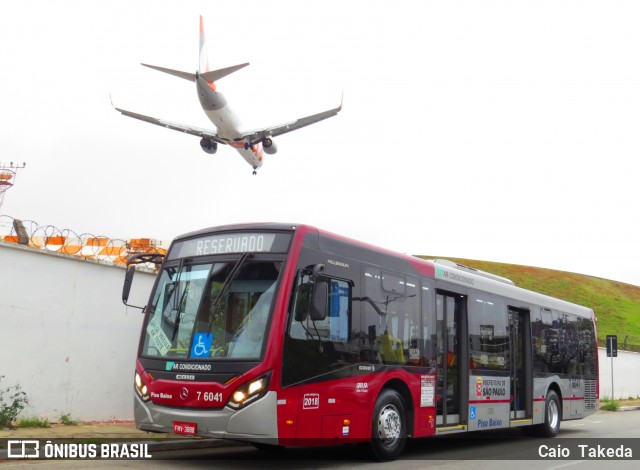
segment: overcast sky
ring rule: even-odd
[[[0,2],[0,161],[28,162],[5,199],[1,213],[43,224],[117,238],[148,237],[167,241],[184,232],[227,223],[270,221],[306,223],[401,252],[491,260],[578,272],[640,285],[638,238],[640,190],[640,3],[636,1],[427,1],[258,1],[4,1]],[[199,105],[193,84],[140,66],[142,62],[193,72],[198,65],[198,15],[203,14],[212,69],[250,61],[251,66],[217,82],[246,129],[277,124],[337,106],[344,89],[344,109],[337,117],[278,138],[278,154],[266,157],[258,176],[231,148],[220,148],[215,156],[203,153],[196,138],[124,117],[111,108],[110,93],[117,107],[201,127],[212,127]]]

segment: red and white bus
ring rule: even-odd
[[[245,441],[265,450],[284,446],[365,443],[377,460],[394,459],[403,451],[406,439],[500,428],[522,427],[524,431],[555,437],[563,420],[580,419],[595,411],[598,394],[595,320],[593,310],[517,287],[509,280],[447,261],[428,261],[371,246],[305,225],[251,224],[211,228],[176,237],[163,261],[145,313],[134,378],[136,426],[150,432],[177,433]],[[135,264],[151,260],[149,254],[131,258],[122,299],[127,302]]]

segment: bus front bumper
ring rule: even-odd
[[[197,425],[195,435],[199,436],[273,444],[277,444],[278,435],[276,410],[277,406],[277,392],[270,391],[263,397],[240,410],[234,410],[228,407],[210,410],[198,409],[167,407],[154,404],[150,401],[144,402],[135,394],[134,407],[134,416],[137,428],[149,432],[174,433],[174,422],[183,422]]]

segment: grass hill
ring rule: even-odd
[[[455,262],[511,279],[520,287],[538,292],[591,308],[596,312],[599,344],[604,347],[606,335],[614,334],[618,335],[618,348],[640,351],[640,287],[623,283],[590,276],[541,268],[457,258],[445,258]],[[421,256],[426,259],[436,259],[439,257]]]

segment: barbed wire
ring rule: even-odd
[[[28,220],[19,220],[7,215],[0,215],[0,240],[55,252],[78,256],[87,259],[94,259],[112,262],[123,266],[131,255],[143,253],[155,253],[166,254],[166,249],[161,246],[162,242],[147,238],[128,239],[128,240],[113,238],[103,235],[96,235],[88,232],[78,233],[70,229],[61,229],[53,225],[41,225],[34,221]],[[150,268],[156,268],[156,265],[149,265]]]

